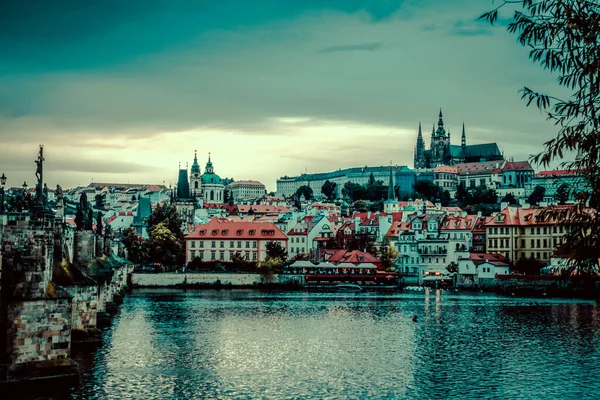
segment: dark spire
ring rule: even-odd
[[[390,172],[389,177],[388,192],[387,199],[390,200],[395,200],[394,182],[393,179],[392,166],[390,161]]]
[[[446,136],[446,132],[444,128],[444,125],[442,111],[440,107],[439,119],[438,122],[438,126],[437,131],[435,131],[436,136]]]
[[[414,168],[423,168],[425,163],[425,143],[423,139],[422,133],[421,122],[419,122],[418,136],[415,148],[414,157],[414,165],[413,163]]]
[[[463,147],[463,150],[466,146],[466,140],[465,125],[463,121],[462,132],[461,143],[461,147]]]
[[[421,141],[423,140],[422,135],[421,121],[420,123],[419,121],[418,136],[418,137],[417,141]]]
[[[194,159],[191,170],[191,174],[200,174],[200,167],[198,163],[197,156],[197,152],[195,149],[194,154]]]

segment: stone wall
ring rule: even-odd
[[[225,285],[253,286],[261,282],[261,274],[202,273],[133,273],[132,280],[133,287],[166,287],[180,285],[186,283],[191,285],[198,284],[213,284],[219,281]],[[273,279],[274,283],[278,281],[278,276],[274,274]]]
[[[78,266],[87,266],[92,260],[95,256],[95,234],[91,231],[76,231],[74,234],[74,242],[73,261],[73,265]]]
[[[10,344],[12,365],[16,364],[37,361],[47,361],[68,358],[70,354],[71,328],[71,317],[70,300],[65,298],[59,299],[49,299],[15,302],[9,305],[8,310],[9,323],[8,327],[9,337],[13,339]]]
[[[2,251],[3,285],[7,285],[2,290],[7,290],[9,294],[19,299],[37,299],[45,297],[47,289],[52,277],[52,271],[54,248],[54,232],[53,227],[45,228],[31,228],[27,226],[3,226]]]
[[[99,301],[99,289],[97,285],[81,286],[71,286],[65,287],[66,291],[72,296],[72,330],[86,330],[98,326],[96,321]]]

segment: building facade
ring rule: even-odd
[[[253,199],[261,197],[266,194],[266,189],[265,185],[260,182],[251,180],[242,180],[233,182],[227,185],[225,189],[229,191],[230,195],[235,202],[242,201],[245,199]]]

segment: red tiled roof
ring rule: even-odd
[[[398,237],[405,232],[411,231],[412,227],[412,226],[411,222],[405,221],[406,222],[399,221],[395,221],[389,229],[386,235],[388,237]]]
[[[237,206],[238,212],[243,213],[248,213],[252,209],[254,213],[262,214],[267,213],[285,213],[289,212],[289,208],[284,206],[277,206],[265,204],[254,204],[250,205],[246,204],[238,204]]]
[[[440,226],[440,230],[444,231],[451,230],[472,230],[476,224],[477,216],[475,215],[466,215],[465,217],[459,216],[457,217],[449,215],[445,215],[443,219]]]
[[[522,226],[555,224],[556,222],[549,218],[550,217],[543,218],[542,212],[545,208],[536,208],[507,207],[491,218],[491,220],[486,222],[486,226]],[[557,206],[563,208],[571,206]]]
[[[434,173],[448,173],[455,174],[458,172],[456,167],[454,166],[439,166],[434,169]]]
[[[509,265],[509,260],[505,256],[498,254],[476,253],[469,253],[469,259],[476,265],[487,262],[491,263],[495,265]]]
[[[528,161],[520,161],[518,162],[506,162],[506,163],[502,169],[504,171],[514,170],[525,171],[533,171],[533,169],[529,163]]]
[[[197,226],[194,231],[187,235],[185,239],[231,239],[274,240],[288,240],[287,236],[272,222],[253,222],[245,221],[235,222],[216,218],[212,218],[207,224]]]
[[[549,170],[545,171],[541,171],[539,172],[534,176],[542,178],[549,177],[558,177],[572,175],[578,175],[578,171],[576,170]]]
[[[361,263],[372,263],[377,266],[381,266],[381,260],[373,255],[369,253],[364,252],[357,250],[326,250],[322,253],[324,259],[326,258],[326,261],[333,264],[342,263],[351,263],[357,265]],[[331,255],[328,258],[324,257],[327,255]]]
[[[474,174],[482,174],[499,173],[502,171],[496,167],[497,162],[484,162],[480,163],[472,163],[460,164],[456,166],[457,170],[459,174],[467,174],[465,173]]]

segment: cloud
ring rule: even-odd
[[[492,29],[488,22],[481,20],[477,19],[475,20],[459,20],[454,23],[450,32],[453,35],[470,37],[468,36],[478,36],[482,35],[491,36],[492,34]]]
[[[350,51],[375,51],[381,48],[382,42],[374,42],[372,43],[359,44],[351,45],[341,45],[329,46],[324,48],[319,51],[325,53],[343,52]]]

